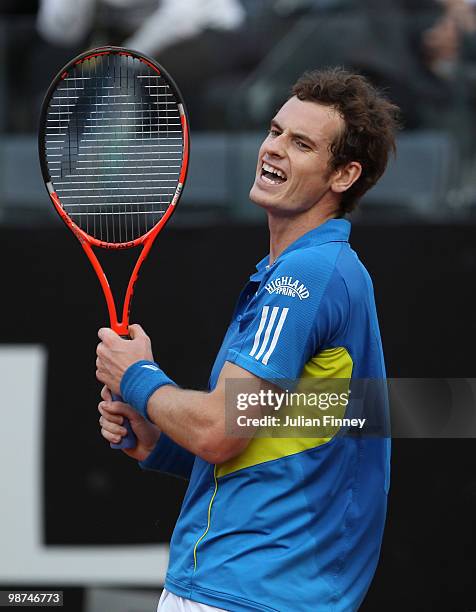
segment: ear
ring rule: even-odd
[[[361,175],[362,171],[362,167],[360,163],[354,161],[336,170],[331,185],[331,190],[336,193],[342,193],[348,190],[358,179]]]

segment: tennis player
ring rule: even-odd
[[[109,329],[100,329],[97,353],[97,378],[115,393],[121,393],[125,403],[113,402],[105,387],[99,407],[101,431],[107,441],[117,443],[127,432],[121,425],[123,417],[128,417],[138,438],[137,447],[127,452],[145,468],[171,473],[189,479],[189,485],[171,542],[169,566],[159,611],[204,610],[304,612],[348,612],[357,610],[365,595],[377,565],[384,524],[389,483],[389,442],[382,437],[350,436],[288,438],[235,436],[225,434],[225,389],[229,379],[245,381],[252,390],[308,377],[385,379],[384,361],[371,280],[349,243],[350,223],[343,217],[383,174],[390,151],[394,151],[398,109],[362,77],[337,68],[304,74],[293,87],[291,96],[271,121],[269,132],[259,151],[256,174],[249,198],[267,212],[271,248],[244,287],[211,373],[208,393],[181,389],[154,362],[150,340],[139,325],[130,326],[131,341],[123,340]],[[261,415],[261,406],[249,406],[245,416]]]

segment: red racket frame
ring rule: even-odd
[[[57,212],[79,241],[91,264],[100,282],[106,301],[111,327],[120,336],[128,336],[129,315],[134,288],[140,268],[148,255],[154,241],[174,211],[182,193],[188,169],[190,140],[188,120],[184,103],[178,87],[165,69],[150,58],[134,51],[118,47],[101,47],[80,54],[63,67],[53,80],[45,97],[40,117],[39,132],[39,154],[42,173],[48,193]],[[175,193],[166,211],[158,223],[142,236],[132,241],[117,243],[111,243],[99,240],[83,230],[72,220],[63,208],[59,197],[54,189],[46,159],[45,134],[49,103],[59,83],[67,77],[69,69],[90,58],[107,54],[118,54],[136,58],[143,62],[164,78],[175,95],[178,105],[183,133],[183,147],[182,164]],[[131,274],[124,299],[121,321],[119,320],[115,301],[106,275],[92,247],[104,248],[110,250],[137,247],[143,246]],[[136,439],[129,422],[126,418],[123,424],[129,433],[117,444],[111,444],[112,448],[121,449],[136,447]],[[120,400],[121,398],[113,395],[113,399]]]

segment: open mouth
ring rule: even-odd
[[[261,170],[261,176],[264,181],[270,184],[277,185],[284,183],[287,179],[286,175],[280,170],[270,165],[265,162],[263,162]]]

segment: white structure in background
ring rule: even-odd
[[[238,0],[149,0],[139,3],[135,0],[40,0],[40,6],[37,18],[37,27],[40,35],[50,43],[61,46],[72,46],[81,42],[92,30],[98,4],[108,5],[117,12],[123,9],[126,25],[130,25],[131,10],[136,8],[139,15],[144,15],[144,10],[149,9],[149,16],[142,20],[137,29],[123,42],[123,46],[136,50],[149,55],[153,55],[178,42],[194,36],[207,28],[222,30],[231,30],[240,26],[245,18],[245,10]]]
[[[0,584],[53,585],[61,584],[80,585],[136,585],[157,587],[163,584],[168,561],[168,545],[94,546],[64,546],[48,547],[43,544],[42,505],[42,454],[47,357],[44,347],[36,345],[0,345],[0,373],[2,390],[1,407],[0,482]]]

